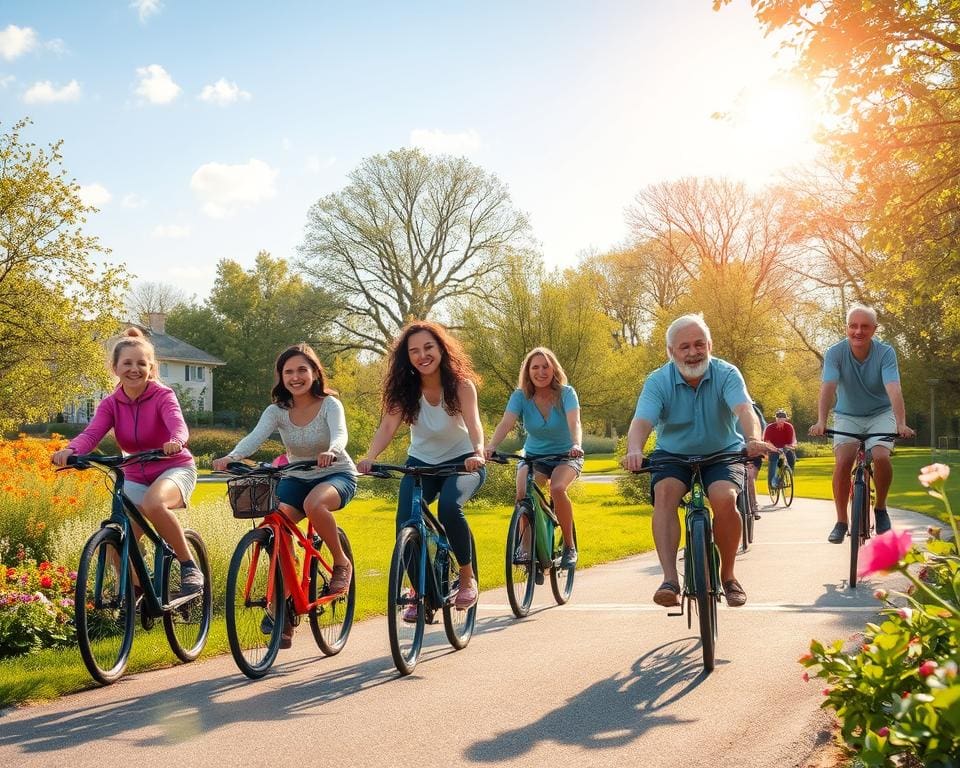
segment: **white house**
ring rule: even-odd
[[[180,393],[187,392],[192,406],[198,411],[204,412],[213,410],[214,368],[227,364],[218,358],[183,341],[165,332],[166,313],[148,313],[148,326],[139,325],[155,348],[160,380]],[[109,392],[99,391],[66,406],[64,410],[65,421],[72,423],[85,423],[89,421],[99,403]]]

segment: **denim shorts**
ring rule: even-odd
[[[563,466],[569,466],[575,471],[577,478],[581,475],[584,463],[583,457],[545,460],[534,460],[533,466],[535,473],[543,475],[549,478],[556,467]]]
[[[302,479],[288,476],[281,479],[277,487],[277,498],[281,502],[302,511],[306,497],[316,487],[323,484],[332,486],[337,492],[340,498],[340,509],[344,508],[355,495],[357,488],[356,478],[349,472],[339,472],[314,479]]]
[[[700,467],[704,490],[708,491],[712,483],[719,481],[729,481],[742,491],[745,486],[745,468],[743,463],[726,463],[723,462]],[[651,473],[651,489],[660,480],[669,477],[676,478],[684,483],[688,490],[691,486],[693,470],[689,467],[679,464],[670,463],[659,467]],[[673,454],[662,451],[654,451],[649,457],[652,462],[670,458]]]

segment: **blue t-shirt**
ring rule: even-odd
[[[854,356],[847,339],[831,346],[825,351],[822,375],[822,382],[838,382],[834,413],[857,417],[869,417],[888,410],[892,407],[885,385],[900,382],[896,351],[888,344],[872,339],[868,357],[861,363]]]
[[[554,454],[565,454],[572,448],[573,441],[567,420],[568,414],[580,408],[578,397],[572,386],[564,385],[561,389],[559,400],[551,409],[548,418],[544,417],[532,399],[528,399],[522,390],[517,389],[511,394],[506,407],[507,411],[516,415],[521,419],[527,436],[524,446],[525,455],[536,456]]]
[[[687,456],[708,454],[724,451],[736,451],[744,448],[744,442],[738,431],[738,420],[733,411],[734,407],[752,402],[741,374],[734,365],[713,357],[703,377],[695,389],[686,382],[672,361],[653,372],[646,379],[635,410],[634,418],[646,420],[656,426],[656,449]]]

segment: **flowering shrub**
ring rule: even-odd
[[[928,529],[930,538],[923,553],[912,547],[909,534],[890,531],[869,541],[862,551],[861,575],[898,571],[911,582],[906,594],[879,590],[874,594],[884,605],[881,623],[868,623],[862,647],[852,652],[845,652],[841,641],[826,646],[815,640],[799,662],[827,682],[823,707],[833,709],[841,721],[843,739],[857,750],[858,761],[866,766],[894,766],[896,760],[908,759],[926,766],[951,766],[960,760],[960,585],[960,562],[956,521],[943,488],[950,468],[937,463],[923,469],[919,478],[931,495],[944,501],[954,535],[953,542],[942,541],[937,528]]]
[[[71,645],[74,639],[73,616],[75,572],[68,572],[66,567],[45,561],[38,563],[25,557],[25,552],[21,548],[18,552],[18,566],[0,566],[0,657],[16,656],[39,648]]]

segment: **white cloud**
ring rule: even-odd
[[[205,86],[199,96],[200,100],[220,106],[224,106],[239,101],[249,101],[252,97],[250,93],[239,88],[236,83],[229,82],[224,78],[220,78],[215,84]]]
[[[479,134],[474,130],[457,133],[447,133],[438,129],[418,129],[411,130],[410,140],[411,145],[421,148],[427,153],[442,154],[470,154],[479,150],[481,143]]]
[[[102,185],[98,183],[94,183],[87,185],[82,185],[79,190],[79,194],[80,198],[85,205],[97,207],[101,207],[112,199],[111,193]]]
[[[37,45],[37,37],[35,31],[28,27],[23,28],[10,24],[4,29],[0,31],[0,56],[9,61],[28,52]]]
[[[203,205],[203,210],[209,217],[220,218],[231,215],[241,206],[252,205],[276,196],[277,192],[275,185],[278,172],[261,160],[252,159],[244,164],[229,165],[217,163],[207,163],[199,167],[191,177],[190,186]]]
[[[151,231],[151,236],[158,239],[183,239],[189,237],[190,233],[190,228],[186,226],[175,224],[158,225]]]
[[[162,66],[157,64],[153,64],[146,67],[137,68],[136,73],[140,80],[135,90],[136,94],[140,96],[146,101],[153,104],[168,104],[177,98],[181,90]]]
[[[72,80],[66,85],[57,89],[51,81],[43,81],[35,83],[23,94],[23,102],[30,104],[37,104],[75,101],[79,100],[81,93],[80,85],[76,80]]]
[[[0,89],[5,89],[15,82],[15,76],[11,75],[0,76]]]
[[[139,195],[135,193],[127,193],[121,200],[121,207],[132,209],[141,208],[145,206],[147,201]]]
[[[163,3],[159,0],[132,0],[129,7],[137,10],[140,22],[145,24],[149,17],[158,13],[163,7]]]
[[[329,156],[322,159],[318,155],[312,154],[307,156],[305,163],[306,169],[310,172],[316,174],[327,168],[331,167],[336,163],[336,156]]]
[[[53,53],[57,55],[65,55],[68,51],[66,44],[61,38],[55,38],[45,43],[45,48]]]

